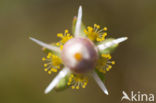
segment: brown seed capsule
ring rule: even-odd
[[[64,65],[66,66],[72,71],[76,73],[84,73],[89,71],[95,68],[96,63],[98,58],[98,52],[96,47],[90,40],[86,38],[77,37],[72,39],[71,38],[68,42],[67,41],[64,45],[63,49],[61,53],[61,55]]]

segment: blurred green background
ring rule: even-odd
[[[1,56],[0,61],[0,103],[115,103],[120,103],[123,89],[128,93],[132,90],[136,92],[139,91],[142,93],[156,93],[156,48],[156,0],[84,0],[0,0],[0,52]],[[110,95],[106,96],[92,79],[90,79],[86,89],[75,90],[69,89],[62,92],[57,92],[53,91],[46,95],[43,93],[45,88],[53,78],[43,71],[43,66],[41,60],[41,58],[46,55],[41,51],[41,47],[29,40],[28,37],[31,36],[48,43],[57,41],[56,34],[62,32],[67,28],[71,31],[71,27],[73,16],[77,15],[77,10],[80,4],[83,6],[83,20],[86,25],[92,25],[95,23],[108,27],[109,37],[113,37],[115,38],[123,36],[127,36],[129,37],[128,41],[122,43],[112,55],[116,63],[112,70],[106,74],[106,78],[105,83],[109,91]]]

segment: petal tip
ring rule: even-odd
[[[44,92],[44,94],[48,94],[49,92],[48,90],[47,92],[47,88]]]
[[[116,44],[126,41],[128,38],[129,37],[121,37],[114,40],[115,45]]]
[[[80,5],[79,7],[79,11],[82,11],[82,6]]]
[[[31,37],[27,37],[31,40],[33,40],[35,38]]]
[[[123,37],[123,39],[124,41],[128,39],[128,37]]]
[[[107,95],[109,95],[108,91],[106,90],[103,92]]]

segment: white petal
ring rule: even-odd
[[[80,34],[81,27],[82,17],[82,6],[80,6],[78,12],[77,20],[75,30],[75,37],[78,37]]]
[[[45,90],[45,94],[49,93],[59,82],[59,81],[67,75],[69,71],[69,69],[65,67],[62,71],[61,70],[57,76],[56,76]]]
[[[60,48],[59,48],[55,46],[50,45],[43,42],[34,38],[30,37],[30,41],[31,40],[38,44],[39,45],[44,47],[53,51],[60,52]]]
[[[111,41],[104,44],[101,44],[97,46],[99,48],[97,49],[103,50],[108,48],[116,44],[118,44],[128,39],[127,37],[122,37]]]
[[[103,82],[99,77],[95,71],[92,73],[92,75],[93,77],[99,86],[106,95],[108,95],[108,92]]]

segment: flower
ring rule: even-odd
[[[110,70],[115,63],[115,61],[111,61],[111,57],[110,53],[114,47],[115,48],[119,43],[124,41],[127,40],[127,37],[123,37],[116,39],[108,39],[106,38],[107,34],[107,27],[100,29],[101,27],[95,23],[93,27],[89,26],[87,28],[83,28],[85,27],[82,23],[82,7],[80,6],[78,11],[78,15],[76,19],[73,20],[75,21],[73,24],[74,32],[72,36],[67,29],[62,33],[58,33],[57,35],[61,40],[58,42],[54,44],[47,44],[34,38],[30,37],[30,39],[48,50],[50,52],[46,55],[48,56],[41,59],[45,62],[44,65],[44,70],[50,74],[55,73],[59,71],[57,75],[52,81],[48,87],[46,88],[45,93],[47,93],[58,86],[62,79],[66,79],[64,84],[62,85],[65,86],[70,87],[73,89],[79,89],[80,87],[85,88],[88,82],[88,76],[92,76],[95,80],[99,86],[104,92],[104,93],[108,95],[108,92],[103,82],[103,78],[102,77],[106,72]]]

